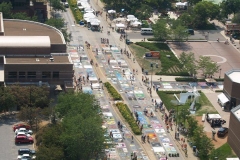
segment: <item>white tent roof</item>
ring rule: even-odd
[[[220,100],[222,104],[224,104],[229,101],[229,100],[224,93],[222,93],[218,95],[218,99]]]
[[[95,10],[91,8],[86,8],[85,7],[84,12],[89,13],[93,13]]]
[[[116,13],[116,11],[114,10],[108,10],[108,13]]]
[[[98,19],[94,18],[89,18],[88,21],[89,21],[91,25],[99,25],[100,21]]]
[[[83,6],[85,8],[90,8],[91,7],[89,3],[87,2],[81,2],[81,6]]]
[[[115,27],[120,28],[125,28],[125,25],[121,23],[115,25],[117,26]]]
[[[218,114],[208,114],[208,117],[211,119],[221,119],[221,116]]]
[[[186,2],[182,2],[184,3],[180,2],[178,2],[177,1],[176,6],[187,6],[189,4]]]
[[[135,21],[131,24],[134,25],[142,25],[142,23],[138,21]]]
[[[92,13],[85,13],[83,17],[84,17],[85,20],[92,18],[93,18],[97,17]]]
[[[127,15],[127,19],[135,18],[135,16],[133,15]]]

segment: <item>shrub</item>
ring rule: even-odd
[[[142,134],[140,129],[139,128],[139,127],[136,122],[132,114],[132,113],[126,104],[122,103],[117,103],[116,105],[119,111],[122,115],[124,118],[128,123],[132,130],[135,135],[140,135]]]
[[[79,9],[77,5],[77,1],[73,0],[68,0],[69,5],[72,12],[74,16],[76,23],[77,23],[81,20],[83,19],[83,14]]]
[[[104,84],[108,91],[110,93],[114,100],[123,100],[123,99],[116,89],[108,82],[104,83]]]

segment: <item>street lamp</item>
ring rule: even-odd
[[[175,118],[176,120],[175,134],[175,139],[179,139],[179,135],[177,135],[178,133],[177,134],[178,126],[178,120],[177,122],[178,114],[178,104],[177,107],[177,114]]]
[[[219,72],[219,80],[221,76],[221,71],[222,69],[220,67]]]
[[[150,66],[152,68],[151,77],[151,90],[152,88],[152,81],[153,69],[153,63],[151,63]]]

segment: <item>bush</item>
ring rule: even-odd
[[[132,114],[132,113],[126,104],[122,103],[117,103],[116,105],[119,111],[122,115],[126,121],[127,121],[130,126],[132,130],[135,135],[140,135],[142,134],[140,129],[135,120]]]
[[[223,92],[223,90],[215,90],[215,92]]]
[[[74,16],[76,23],[77,23],[81,20],[83,19],[83,14],[79,9],[77,5],[77,1],[73,0],[68,0],[69,5],[72,12]]]
[[[189,73],[187,72],[176,72],[172,73],[166,72],[157,72],[156,75],[163,75],[176,76],[189,76]]]
[[[114,100],[123,100],[123,99],[116,89],[108,82],[104,83],[104,84],[108,91],[110,93]]]
[[[159,41],[164,42],[166,41],[158,38],[149,38],[146,40],[151,41]]]

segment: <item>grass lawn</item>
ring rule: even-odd
[[[158,91],[158,94],[159,96],[162,100],[165,106],[168,110],[173,109],[177,110],[177,106],[178,108],[178,110],[181,111],[181,109],[189,109],[190,107],[191,102],[192,102],[190,97],[184,105],[177,105],[176,103],[172,103],[174,100],[175,102],[177,101],[175,97],[174,96],[174,92],[179,98],[181,92],[179,91],[173,92],[175,91]],[[218,113],[210,102],[205,95],[205,94],[200,92],[200,94],[199,101],[195,103],[196,111],[195,115],[198,116],[202,116],[202,114],[207,113]]]
[[[143,56],[145,56],[146,51],[147,52],[149,52],[149,50],[145,48],[135,44],[133,44],[129,45],[129,46],[137,61],[139,65],[149,72],[150,73],[152,72],[152,68],[150,66],[151,63],[156,63],[160,64],[162,62],[158,59],[144,59]],[[153,73],[159,72],[161,67],[159,64],[159,68],[154,67],[153,69]]]
[[[159,43],[139,42],[135,43],[137,44],[132,44],[129,46],[131,50],[135,56],[139,64],[145,69],[149,71],[151,70],[150,65],[151,62],[158,63],[159,68],[155,69],[154,70],[155,73],[161,75],[174,75],[179,76],[188,75],[188,73],[184,72],[184,71],[181,67],[181,65],[179,61],[169,48],[167,44],[163,43]],[[147,51],[159,51],[160,53],[160,58],[159,60],[155,60],[143,59],[143,57]],[[169,59],[167,56],[168,54],[170,57]]]
[[[215,150],[213,154],[212,152],[212,156],[214,157],[218,157],[219,160],[225,160],[227,158],[235,158],[237,157],[232,150],[229,144],[227,143],[224,144],[220,147]]]

